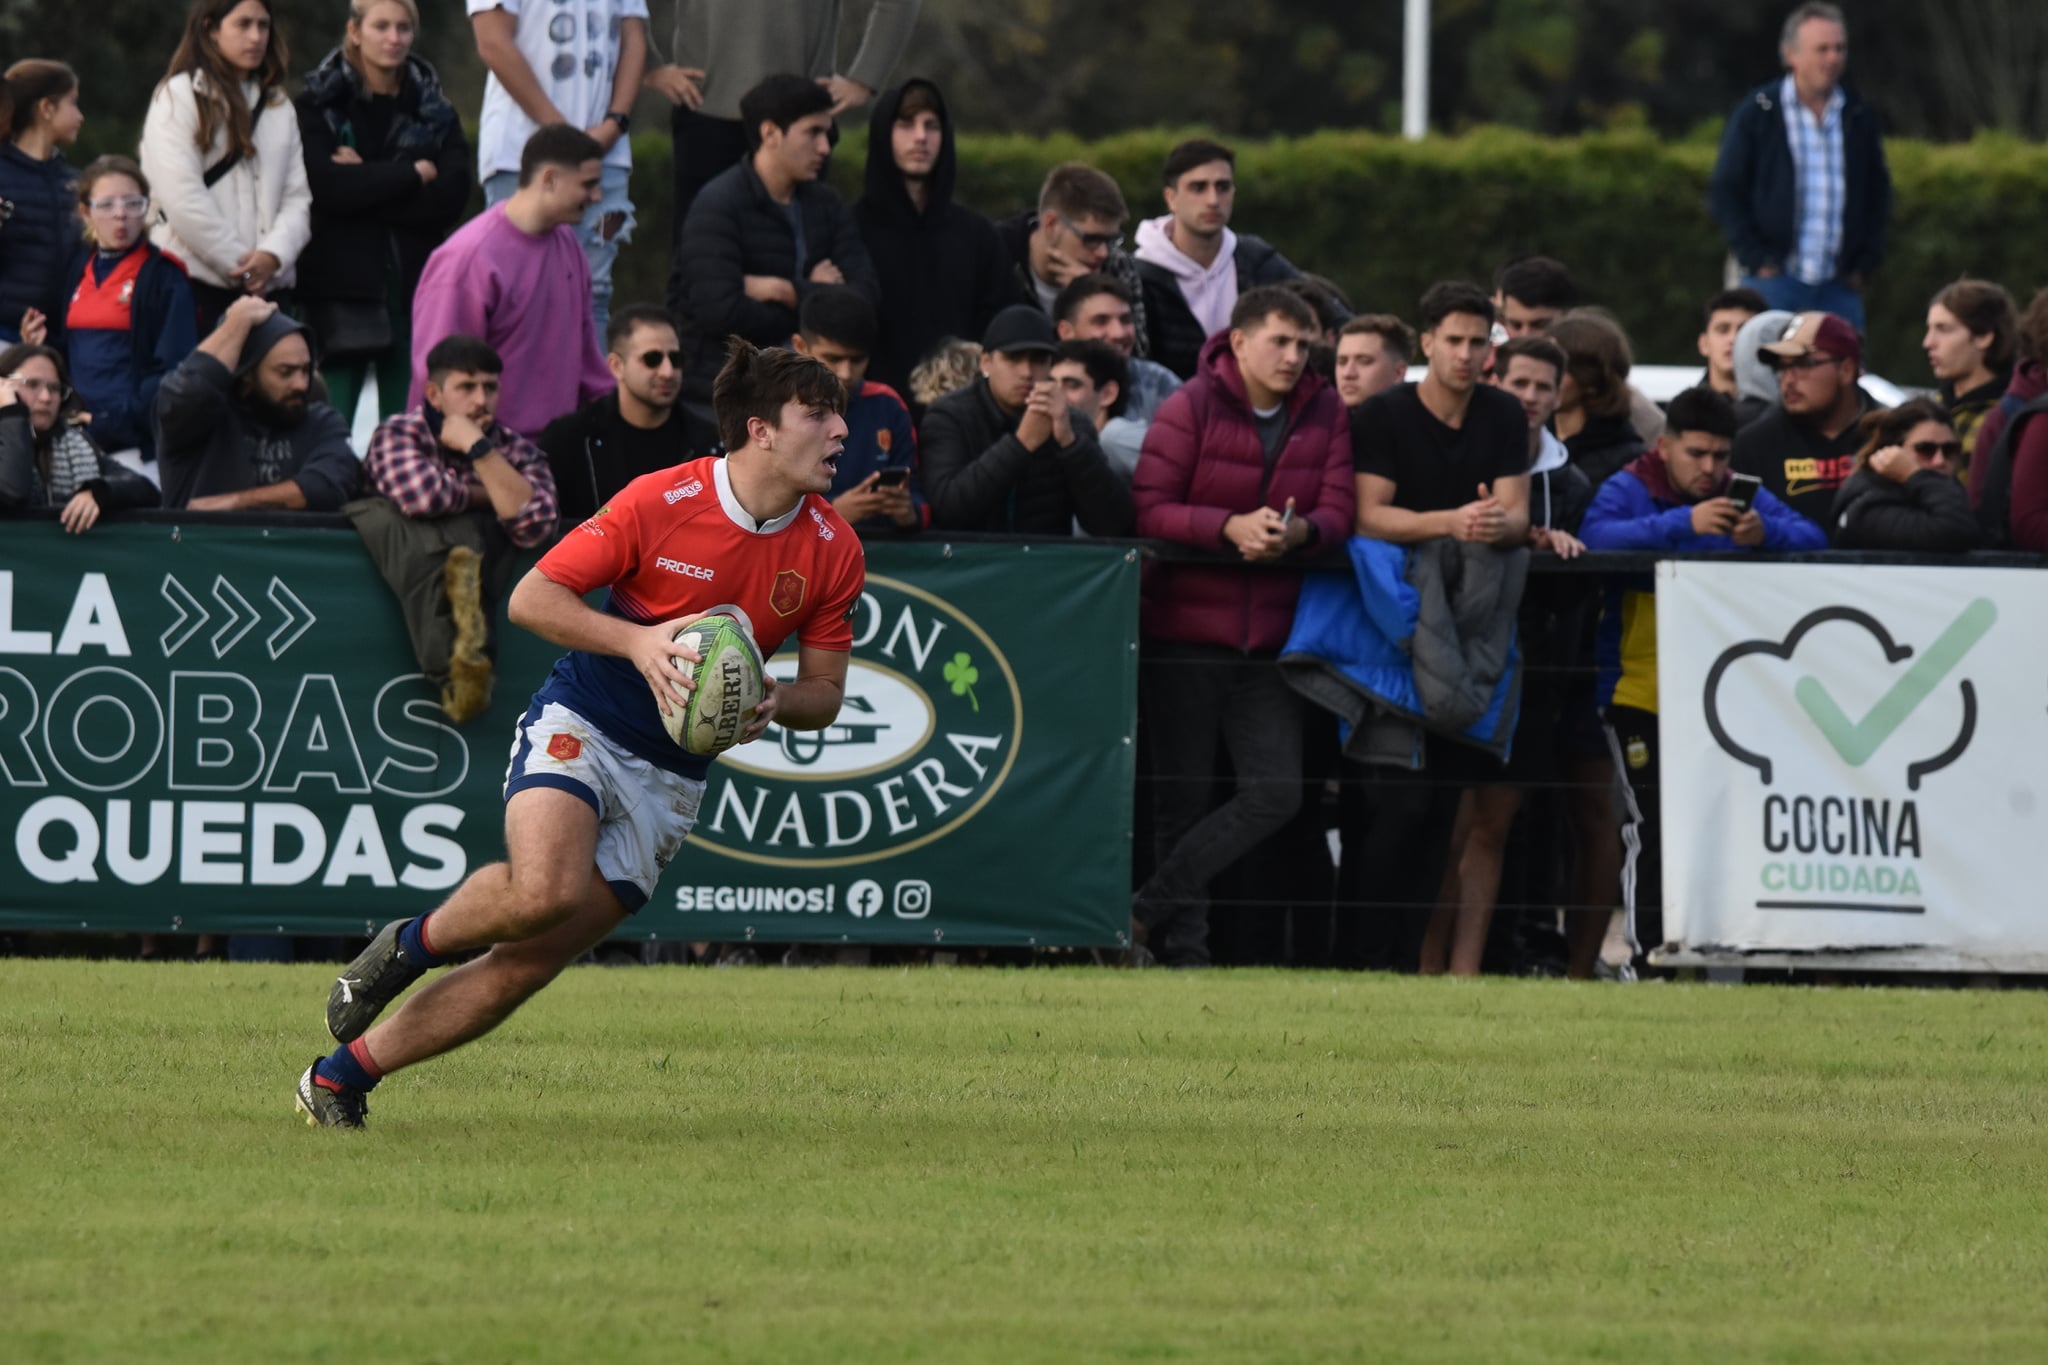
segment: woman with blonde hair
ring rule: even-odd
[[[352,0],[343,41],[309,75],[295,104],[313,198],[311,239],[299,263],[299,291],[311,328],[319,339],[322,370],[334,407],[351,419],[368,374],[376,373],[379,418],[403,409],[410,382],[410,320],[413,296],[428,257],[462,217],[470,187],[469,151],[456,111],[443,94],[435,68],[411,51],[421,23],[415,0]]]
[[[151,102],[141,138],[140,165],[155,187],[161,220],[151,232],[155,244],[182,260],[190,273],[201,335],[211,332],[228,305],[242,295],[277,295],[292,289],[295,265],[309,238],[311,201],[298,125],[283,90],[289,51],[267,0],[194,0],[179,44]]]

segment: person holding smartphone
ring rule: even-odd
[[[1667,407],[1667,428],[1654,447],[1601,484],[1579,534],[1588,550],[1718,553],[1819,551],[1827,548],[1826,534],[1753,477],[1735,485],[1728,468],[1738,429],[1734,405],[1728,397],[1702,385],[1679,394]],[[1645,946],[1662,943],[1658,817],[1658,708],[1655,599],[1652,577],[1648,573],[1608,581],[1596,642],[1598,699],[1612,757],[1631,794],[1621,819],[1626,853],[1620,885],[1631,947],[1639,959]]]
[[[930,513],[915,480],[916,434],[906,402],[891,387],[865,378],[880,333],[875,309],[860,293],[846,286],[827,286],[813,291],[801,307],[798,332],[790,339],[792,348],[825,364],[844,385],[848,400],[845,416],[848,430],[829,494],[835,510],[863,535],[912,533],[929,524]]]

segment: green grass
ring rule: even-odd
[[[484,1043],[385,1082],[365,1134],[307,1130],[291,1113],[291,1083],[318,1047],[325,969],[0,961],[0,1359],[332,1361],[1833,1360],[2039,1359],[2048,1349],[2042,994],[1443,982],[1260,972],[575,970]]]

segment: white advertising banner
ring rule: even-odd
[[[2020,569],[1675,561],[1658,564],[1656,579],[1665,960],[1834,963],[1930,970],[2048,971],[2048,637],[2048,574]]]

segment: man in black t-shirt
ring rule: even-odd
[[[1420,343],[1429,371],[1419,383],[1404,383],[1374,396],[1352,411],[1358,535],[1406,545],[1447,537],[1512,550],[1525,544],[1528,531],[1528,426],[1518,399],[1481,381],[1495,315],[1491,298],[1469,283],[1438,283],[1420,302]],[[1348,964],[1416,968],[1448,856],[1461,788],[1499,775],[1499,767],[1453,741],[1429,742],[1425,769],[1351,767],[1345,784],[1342,895],[1359,908],[1338,954]]]

